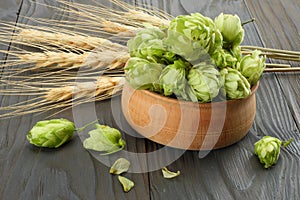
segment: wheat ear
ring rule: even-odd
[[[42,31],[34,29],[21,29],[18,34],[16,38],[22,41],[24,41],[32,43],[42,43],[54,45],[59,46],[73,47],[82,49],[86,50],[90,50],[95,48],[103,44],[108,44],[112,43],[109,40],[97,37],[87,36],[75,35],[53,32]]]
[[[106,95],[110,96],[116,93],[117,91],[118,90],[114,91],[115,86],[116,86],[120,83],[123,78],[124,77],[114,77],[100,76],[97,81],[92,82],[88,82],[78,83],[75,85],[71,86],[67,86],[49,89],[46,93],[44,97],[47,100],[52,102],[56,102],[65,101],[70,99],[73,97],[77,99],[82,98],[87,98],[96,97],[107,94]]]

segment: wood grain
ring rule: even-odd
[[[0,121],[0,199],[6,200],[17,199],[25,200],[30,199],[138,199],[246,199],[290,199],[295,200],[299,198],[300,181],[299,177],[300,155],[299,147],[300,143],[300,101],[299,90],[300,86],[299,73],[269,73],[263,75],[257,94],[257,109],[255,121],[247,136],[237,143],[229,147],[209,152],[185,151],[165,147],[143,138],[132,129],[126,121],[121,110],[121,97],[117,96],[111,100],[83,105],[76,108],[66,110],[55,116],[74,120],[79,127],[98,118],[100,123],[120,129],[127,144],[125,150],[111,156],[101,156],[97,153],[85,150],[82,146],[82,140],[90,128],[81,135],[76,134],[73,140],[60,148],[52,150],[37,148],[29,144],[26,138],[26,134],[37,121],[47,118],[51,113],[44,113],[37,115],[26,115]],[[175,16],[194,12],[198,12],[211,17],[215,17],[221,12],[238,14],[244,22],[255,16],[256,22],[245,26],[245,37],[244,44],[300,51],[298,18],[300,18],[298,0],[285,1],[281,0],[252,1],[248,0],[217,0],[207,1],[185,0],[163,0],[139,1],[127,0],[130,4],[156,7]],[[282,149],[279,162],[269,170],[265,170],[253,153],[253,144],[264,135],[272,135],[284,140],[294,137],[294,142],[286,148]],[[119,157],[125,157],[132,160],[132,170],[123,175],[135,181],[135,186],[129,193],[124,193],[117,177],[109,174],[109,166]],[[63,20],[68,19],[68,14],[49,7],[47,8],[28,0],[23,0],[21,15],[29,17],[40,17]],[[1,0],[0,5],[0,18],[16,21],[18,8],[22,1]],[[181,175],[173,179],[163,179],[160,168],[165,165],[172,171],[180,170]],[[0,97],[1,106],[8,105],[28,98],[26,97]],[[92,1],[77,0],[72,2],[91,4],[102,3],[109,7],[114,7],[109,1],[103,0]],[[35,2],[56,6],[58,3],[54,1],[39,0]],[[20,18],[19,23],[33,24],[29,19]],[[295,62],[288,62],[294,66],[300,66]],[[271,60],[271,62],[285,63],[283,61]],[[150,172],[136,173],[148,169]]]

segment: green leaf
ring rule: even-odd
[[[117,159],[111,167],[110,169],[110,173],[113,174],[120,174],[128,171],[129,167],[130,167],[130,163],[127,159],[123,158],[118,158],[120,159]]]
[[[169,179],[174,178],[180,175],[180,171],[174,172],[168,170],[167,167],[163,167],[162,170],[163,177]]]
[[[127,178],[119,175],[118,178],[118,179],[121,184],[123,188],[124,192],[127,192],[131,190],[134,186],[134,182]]]

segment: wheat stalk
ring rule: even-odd
[[[28,96],[32,96],[34,95],[39,96],[22,102],[20,102],[12,105],[0,107],[0,118],[5,118],[23,115],[33,113],[49,111],[59,108],[64,108],[54,113],[56,114],[72,106],[77,106],[84,103],[92,102],[111,98],[115,95],[119,94],[122,89],[123,85],[124,77],[115,77],[99,76],[96,81],[80,82],[76,83],[72,85],[68,85],[59,87],[47,88],[41,88],[37,86],[23,85],[19,83],[15,83],[17,87],[11,90],[4,89],[9,95]]]
[[[259,50],[262,52],[261,55],[264,55],[269,58],[279,59],[281,60],[296,61],[300,62],[300,51],[293,51],[277,49],[267,48],[263,47],[251,46],[241,46],[241,51],[242,49],[243,54],[251,54],[253,50]]]

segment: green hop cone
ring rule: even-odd
[[[237,15],[225,14],[221,13],[220,15],[216,17],[214,21],[216,26],[220,31],[223,37],[223,47],[227,49],[231,49],[232,47],[239,46],[242,42],[244,38],[244,30],[241,23],[240,19]]]
[[[143,29],[127,42],[127,46],[129,50],[131,57],[137,57],[141,58],[146,59],[151,62],[156,63],[168,64],[173,62],[176,58],[175,54],[167,51],[164,43],[162,39],[166,37],[166,34],[160,29],[156,27],[149,27]]]
[[[204,62],[196,65],[191,68],[188,74],[188,83],[192,89],[197,98],[200,102],[209,102],[218,95],[222,84],[220,77],[219,71],[212,65],[211,65]]]
[[[174,62],[174,64],[169,65],[163,69],[159,79],[160,80],[160,84],[163,90],[163,95],[168,96],[175,94],[176,95],[178,99],[197,101],[196,97],[193,94],[187,87],[188,87],[187,81],[186,77],[188,68],[191,67],[189,63],[182,60],[178,60]]]
[[[60,146],[64,143],[72,139],[75,128],[74,123],[66,119],[52,119],[50,120],[46,120],[37,122],[35,126],[31,129],[27,135],[27,138],[30,143],[37,146],[41,147],[56,148]]]
[[[258,82],[262,75],[264,70],[266,67],[266,57],[264,56],[260,56],[261,52],[257,50],[255,50],[250,54],[243,57],[241,61],[239,66],[239,70],[247,79],[251,85],[255,85]]]
[[[105,154],[109,154],[114,153],[121,150],[125,147],[125,142],[122,138],[120,131],[114,128],[112,128],[108,126],[96,124],[95,129],[89,132],[90,137],[84,140],[83,143],[84,148],[93,150],[97,151],[106,152]]]
[[[217,49],[216,49],[214,53],[213,53],[211,57],[214,63],[217,67],[221,69],[225,67],[237,68],[236,67],[238,60],[238,58],[233,54],[227,50],[225,49],[219,48]]]
[[[156,91],[160,89],[159,82],[159,77],[162,71],[163,67],[163,65],[158,63],[152,63],[147,60],[141,58],[133,57],[131,58],[130,58],[125,69],[125,73],[128,81],[130,85],[136,89],[147,89],[152,91]]]
[[[263,166],[266,168],[268,168],[275,164],[279,158],[280,152],[280,148],[283,144],[284,148],[292,142],[292,139],[286,142],[283,142],[277,138],[270,136],[264,136],[263,138],[258,141],[254,144],[254,154],[257,155],[261,163],[265,165]]]
[[[175,17],[170,23],[167,33],[167,37],[165,41],[168,47],[168,50],[183,57],[185,59],[193,64],[198,62],[209,57],[208,55],[212,54],[216,49],[222,46],[222,36],[219,30],[215,26],[214,22],[209,18],[204,16],[199,13],[194,13],[190,15],[183,15]]]
[[[225,68],[220,71],[220,73],[221,77],[223,86],[225,91],[224,92],[227,98],[232,99],[239,99],[244,98],[250,95],[251,94],[251,90],[249,82],[247,80],[238,70],[230,68]]]

